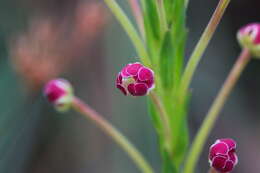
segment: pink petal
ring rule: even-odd
[[[255,38],[254,36],[254,42],[255,44],[259,44],[260,42],[260,24],[257,23],[253,24],[252,28],[253,26],[253,31],[255,35],[254,34]]]
[[[135,76],[137,75],[138,71],[142,66],[143,68],[143,65],[137,62],[138,63],[134,63],[128,66],[127,65],[126,72],[129,74]]]
[[[143,82],[146,84],[147,84],[147,85],[149,89],[154,87],[154,79],[153,78],[151,79]]]
[[[218,156],[214,157],[212,161],[212,165],[211,166],[215,168],[217,170],[221,172],[223,172],[223,168],[224,168],[226,164],[227,158],[223,156]]]
[[[117,84],[116,87],[125,95],[127,95],[127,92],[123,86],[119,84]]]
[[[133,84],[129,84],[127,88],[128,92],[132,95],[135,96],[136,91],[135,90],[135,85]]]
[[[222,142],[217,142],[210,147],[209,158],[211,160],[217,155],[221,154],[222,155],[227,155],[228,153],[228,145]]]
[[[253,40],[255,44],[259,44],[260,42],[260,24],[258,23],[251,23],[240,29],[239,33],[241,36],[246,35],[248,35],[253,38]]]
[[[131,95],[136,96],[143,96],[147,94],[148,88],[146,84],[142,83],[138,83],[136,84],[129,84],[128,86],[128,90]]]
[[[122,84],[122,76],[120,72],[117,76],[116,80],[116,84]]]
[[[256,44],[260,44],[260,30],[258,30],[258,33],[256,37],[255,38],[254,43]]]
[[[123,77],[129,77],[132,75],[127,72],[127,68],[132,64],[127,64],[121,71],[122,78]]]
[[[53,80],[49,82],[48,82],[44,89],[44,93],[46,96],[49,102],[53,103],[59,99],[61,97],[66,94],[66,90],[65,92],[64,88],[61,88],[63,84],[61,83],[65,81]]]
[[[232,161],[228,160],[225,165],[223,169],[222,170],[223,173],[227,173],[232,171],[234,167],[234,163]]]
[[[154,76],[154,72],[150,69],[145,67],[142,67],[138,72],[138,80],[143,81],[152,80]]]
[[[236,154],[236,153],[231,151],[231,152],[228,153],[229,157],[229,161],[230,159],[234,164],[235,166],[238,162],[238,158]]]
[[[227,138],[223,139],[220,139],[218,140],[228,145],[229,149],[229,152],[231,150],[235,150],[236,146],[236,143],[233,139]]]
[[[136,96],[142,96],[146,95],[148,90],[148,86],[146,84],[142,83],[137,83],[136,85],[135,83],[135,88],[136,94],[135,92]]]

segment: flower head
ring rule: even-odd
[[[249,49],[254,56],[259,57],[260,57],[260,23],[252,23],[243,27],[238,31],[237,36],[239,42],[242,47],[245,48]]]
[[[67,80],[61,79],[55,79],[50,81],[45,85],[44,90],[44,94],[50,103],[52,103],[58,111],[65,111],[69,109],[71,105],[73,98],[73,90],[71,85]]]
[[[215,168],[218,171],[224,173],[231,172],[236,164],[238,163],[238,159],[236,153],[235,154],[236,147],[236,143],[234,140],[230,139],[226,138],[228,139],[219,139],[210,147],[209,156],[209,160],[211,167]]]
[[[144,66],[140,63],[136,62],[137,63],[131,63],[126,65],[119,73],[116,80],[116,84],[117,88],[121,90],[123,94],[127,95],[130,94],[134,96],[143,96],[149,93],[150,90],[154,88],[154,73],[151,69]]]

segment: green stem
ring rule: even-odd
[[[140,58],[146,66],[151,66],[151,63],[146,49],[144,44],[135,28],[129,19],[121,8],[115,0],[104,0],[104,1],[110,9],[122,26],[128,35],[132,42]]]
[[[128,0],[130,6],[132,10],[133,16],[134,16],[140,32],[143,38],[144,41],[145,39],[145,35],[144,26],[143,15],[141,10],[140,7],[138,0]]]
[[[75,97],[74,96],[73,104],[73,108],[79,112],[87,118],[91,120],[98,126],[108,135],[124,150],[135,163],[143,173],[153,173],[153,169],[152,168],[144,158],[140,152],[134,147],[134,145],[129,142],[126,137],[121,134],[121,133],[99,114],[94,110],[86,104],[82,102],[79,98]]]
[[[208,46],[209,42],[211,39],[219,23],[227,7],[230,2],[230,0],[220,0],[220,1],[214,13],[211,18],[211,19],[203,33],[194,50],[188,62],[184,72],[183,75],[181,83],[181,90],[183,91],[182,96],[185,94],[190,84],[195,71],[207,46]]]
[[[220,91],[215,99],[200,128],[195,138],[191,147],[191,149],[188,156],[187,155],[187,160],[184,169],[184,173],[192,173],[198,160],[200,154],[205,144],[207,138],[209,134],[212,129],[215,122],[227,99],[238,79],[245,67],[248,63],[251,58],[250,59],[250,54],[249,50],[245,49],[244,49],[240,55],[237,61],[234,65],[230,73]]]

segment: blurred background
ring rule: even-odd
[[[114,86],[115,75],[126,63],[137,61],[135,52],[127,36],[101,0],[0,0],[0,122],[0,172],[9,173],[99,173],[103,172],[112,173],[138,173],[136,167],[123,151],[91,123],[73,111],[63,114],[58,113],[46,102],[41,93],[42,85],[51,78],[58,77],[64,77],[71,81],[74,86],[76,94],[92,106],[109,120],[117,127],[142,151],[159,173],[160,163],[156,137],[147,112],[145,98],[137,98],[124,97]],[[191,139],[200,125],[211,103],[240,51],[239,47],[236,41],[236,32],[241,26],[250,22],[260,21],[259,9],[260,0],[237,0],[232,1],[198,69],[192,84],[192,91],[193,95],[190,107],[189,116]],[[208,141],[207,146],[213,143],[217,138],[232,137],[238,142],[239,163],[234,172],[239,173],[260,171],[260,140],[259,136],[260,130],[259,106],[260,98],[260,60],[253,60],[243,74],[227,103]],[[219,0],[190,0],[190,5],[188,11],[188,21],[189,35],[187,49],[187,58],[191,52]],[[209,148],[206,147],[198,165],[198,172],[206,172],[208,168],[207,153]],[[130,14],[126,0],[119,2]]]

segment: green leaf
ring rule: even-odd
[[[182,73],[183,68],[184,54],[185,49],[186,37],[187,33],[185,25],[186,13],[184,0],[165,0],[164,2],[167,19],[169,26],[169,30],[164,36],[160,52],[160,71],[163,84],[165,88],[169,88],[173,89],[178,87]]]
[[[186,14],[186,1],[184,0],[164,0],[164,4],[166,15],[167,21],[170,26],[173,24],[174,26],[174,23],[178,20],[184,20],[181,17],[181,15]]]
[[[156,2],[153,0],[142,0],[142,9],[144,20],[145,30],[147,34],[147,36],[153,38],[153,40],[159,40],[160,38],[160,30],[159,23],[160,25],[159,17],[156,6]]]
[[[157,53],[159,48],[159,44],[161,39],[160,34],[161,33],[160,28],[160,23],[159,16],[156,5],[156,1],[154,0],[141,0],[142,7],[142,11],[144,23],[145,35],[145,41],[147,45],[147,49],[149,53],[151,59],[154,65],[154,62],[157,58],[158,60]]]
[[[186,35],[185,31],[176,36],[169,31],[165,34],[160,53],[160,62],[159,60],[160,68],[160,74],[162,81],[164,87],[169,89],[170,88],[177,88],[173,86],[178,86],[179,84],[183,68],[184,51],[185,47]]]
[[[175,56],[174,58],[174,53],[175,49],[172,43],[173,42],[171,38],[171,34],[169,31],[165,33],[164,39],[162,45],[162,47],[160,53],[160,59],[159,63],[160,67],[160,74],[161,78],[164,88],[168,88],[172,87],[174,77],[172,76],[176,75],[172,69],[173,69],[176,58]]]

